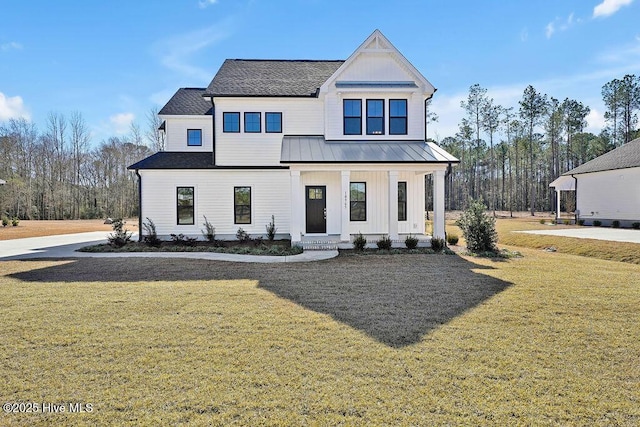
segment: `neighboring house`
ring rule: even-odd
[[[217,238],[233,239],[239,227],[252,235],[264,235],[273,214],[279,237],[291,238],[292,242],[321,238],[347,242],[357,233],[373,236],[389,235],[392,240],[399,240],[410,234],[425,234],[425,175],[433,174],[434,214],[433,236],[445,236],[444,199],[445,174],[458,160],[434,143],[426,142],[426,103],[436,90],[377,29],[347,60],[226,60],[207,88],[180,88],[159,113],[166,138],[166,149],[130,166],[139,176],[142,221],[149,217],[155,223],[158,234],[166,238],[171,232],[200,237],[205,217],[215,227]]]
[[[559,191],[576,191],[576,219],[583,219],[587,225],[592,225],[594,220],[599,220],[604,225],[610,225],[613,220],[618,220],[622,226],[629,226],[635,222],[640,222],[640,137],[623,145],[578,167],[567,172],[549,185],[556,190],[558,197],[557,206],[559,206]]]

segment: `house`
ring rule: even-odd
[[[166,151],[159,152],[129,167],[138,174],[142,221],[149,217],[155,224],[158,235],[167,237],[171,232],[200,237],[205,217],[215,228],[218,239],[234,239],[239,227],[251,235],[264,235],[266,226],[274,216],[278,237],[289,238],[295,243],[313,239],[347,242],[357,233],[373,236],[387,235],[393,240],[403,240],[405,235],[425,235],[425,175],[433,174],[434,214],[433,236],[445,236],[444,201],[445,174],[458,160],[434,143],[426,142],[426,106],[436,89],[377,29],[347,60],[226,60],[207,88],[180,88],[159,112],[166,138]]]
[[[577,167],[565,173],[549,185],[556,190],[558,207],[560,191],[576,191],[576,220],[584,220],[584,224],[591,225],[597,220],[604,225],[609,225],[615,220],[619,221],[621,226],[630,226],[635,222],[640,222],[640,137]]]

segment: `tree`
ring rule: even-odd
[[[499,105],[495,105],[493,98],[485,100],[481,107],[482,109],[482,127],[489,134],[490,148],[490,175],[489,188],[491,201],[490,202],[494,217],[496,216],[494,175],[495,163],[494,143],[493,141],[494,135],[498,130],[501,125],[503,120],[504,108]]]
[[[164,133],[160,129],[162,121],[158,115],[159,111],[155,106],[148,111],[146,116],[147,120],[147,130],[145,134],[146,139],[148,144],[152,151],[156,152],[160,151],[164,151],[165,147]],[[436,118],[437,121],[437,115]]]
[[[475,134],[474,144],[475,148],[473,155],[473,163],[471,185],[471,197],[476,199],[479,189],[478,158],[480,154],[482,142],[480,135],[483,121],[482,118],[483,106],[487,101],[487,89],[483,88],[478,84],[474,84],[469,89],[467,101],[461,101],[461,107],[465,109],[467,114],[467,120],[469,125]]]
[[[495,218],[491,217],[486,214],[486,206],[477,200],[471,200],[468,207],[462,214],[457,224],[462,231],[468,250],[475,253],[490,252],[495,252],[497,249],[496,245],[498,236],[495,227]]]
[[[582,132],[586,125],[586,118],[590,111],[590,108],[575,100],[567,98],[562,103],[561,107],[563,114],[564,126],[567,140],[566,145],[566,170],[572,169],[576,166],[575,157],[573,150],[573,138],[576,133]]]

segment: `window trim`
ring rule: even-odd
[[[223,133],[240,133],[241,124],[240,121],[240,112],[223,112],[223,120],[222,127]],[[238,126],[237,130],[226,130],[226,126],[225,125],[226,121],[226,117],[232,115],[237,117]]]
[[[398,221],[406,222],[408,217],[407,210],[407,201],[408,197],[407,192],[407,182],[405,181],[398,181]],[[405,186],[404,187],[404,200],[401,199],[400,196],[401,193],[400,190],[401,185]],[[399,214],[401,213],[400,208],[401,205],[405,206],[404,207],[404,217],[403,217]]]
[[[389,135],[408,135],[408,103],[407,99],[389,99]],[[405,116],[392,116],[391,103],[395,101],[404,101],[405,107]],[[404,133],[392,132],[392,127],[391,125],[392,119],[404,119],[405,123],[405,129]]]
[[[262,131],[262,117],[261,112],[244,112],[244,125],[243,127],[244,133],[261,133]],[[253,114],[257,114],[258,118],[257,125],[258,123],[258,130],[247,130],[247,115],[251,115]]]
[[[180,226],[181,225],[195,225],[195,186],[176,186],[176,224]],[[180,189],[191,189],[191,204],[192,222],[188,223],[180,223],[180,212],[181,208],[180,203]]]
[[[350,183],[349,194],[349,218],[351,222],[367,222],[367,197],[366,182],[355,181]],[[352,200],[352,184],[362,184],[364,187],[363,195],[364,193],[364,200]],[[353,203],[360,203],[364,204],[364,219],[353,219]]]
[[[202,146],[202,129],[193,129],[189,128],[188,130],[187,128],[187,146],[190,147]],[[192,132],[193,131],[198,131],[199,133],[199,143],[197,144],[191,144],[190,141],[190,132]]]
[[[362,135],[362,99],[350,98],[348,99],[343,99],[343,135]],[[346,116],[346,103],[349,101],[357,101],[360,103],[359,116]],[[359,129],[358,133],[346,133],[347,128],[346,124],[348,119],[355,119],[359,119]]]
[[[366,99],[366,135],[385,135],[385,104],[384,99]],[[382,107],[382,111],[381,116],[369,116],[369,102],[374,102],[380,102]],[[374,133],[370,132],[369,127],[369,118],[374,119],[380,119],[382,127],[381,133]]]
[[[234,224],[246,225],[247,224],[252,224],[252,186],[234,186],[233,199],[234,209],[233,213],[234,217]],[[245,188],[249,190],[249,205],[238,205],[236,202],[236,193],[238,189],[242,189]],[[248,206],[249,210],[249,222],[237,222],[237,208],[242,206]]]
[[[283,133],[283,129],[282,123],[283,117],[282,112],[265,112],[265,133]],[[268,123],[268,119],[266,118],[270,115],[277,115],[279,118],[279,131],[277,131],[269,130]]]

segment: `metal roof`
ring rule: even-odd
[[[204,88],[180,88],[159,112],[159,115],[212,115],[212,106],[210,102],[202,97],[205,90]]]
[[[285,164],[294,163],[456,163],[460,161],[434,143],[418,141],[326,141],[323,136],[283,136],[281,152],[281,163]]]
[[[563,174],[564,175],[572,175],[597,172],[629,168],[640,167],[640,137],[627,143],[594,159],[579,166]]]

